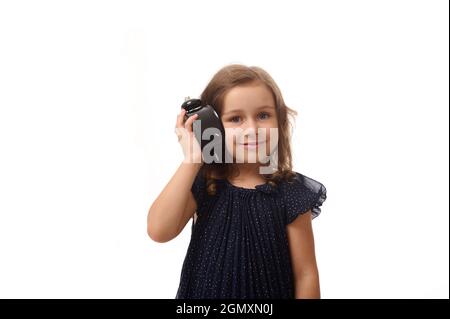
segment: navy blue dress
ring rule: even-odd
[[[198,217],[192,227],[191,239],[182,268],[179,287],[176,295],[176,299],[196,299],[205,298],[209,299],[226,298],[241,299],[278,298],[295,298],[295,291],[286,229],[286,225],[294,220],[298,215],[311,210],[314,219],[322,212],[320,207],[326,198],[326,189],[323,184],[297,172],[293,182],[282,181],[277,187],[267,183],[258,185],[254,189],[235,186],[226,179],[217,180],[217,191],[215,195],[208,195],[206,191],[206,180],[199,170],[191,189],[198,206],[197,213]]]

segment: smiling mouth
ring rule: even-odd
[[[265,142],[266,141],[261,141],[259,142],[253,142],[241,143],[240,145],[244,147],[245,148],[256,148],[260,145],[264,144]]]

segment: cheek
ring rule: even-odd
[[[278,123],[275,117],[270,121],[269,121],[267,126],[266,127],[266,134],[265,134],[267,141],[274,140],[275,142],[277,141],[278,131]],[[271,148],[273,147],[271,144]]]
[[[278,126],[278,122],[276,118],[277,117],[271,117],[271,118],[264,121],[260,121],[259,123],[259,127],[264,128],[277,128]]]
[[[270,135],[274,132],[278,131],[277,123],[275,122],[271,122],[273,123],[267,123],[263,126],[260,127],[261,136],[263,136],[267,139],[265,140],[270,140]]]
[[[235,129],[234,129],[224,126],[225,130],[225,144],[226,148],[229,153],[233,154],[234,152],[233,150],[239,137],[239,132]]]
[[[240,128],[234,127],[235,126],[224,125],[225,131],[225,141],[231,145],[231,144],[235,144],[242,140],[244,135],[244,130]]]
[[[234,136],[231,134],[225,134],[225,141],[228,146],[231,146],[235,144],[235,136]]]
[[[278,147],[278,144],[279,132],[277,127],[268,127],[266,128],[261,128],[260,131],[260,140],[264,140],[266,143],[265,147],[268,152],[271,153]]]

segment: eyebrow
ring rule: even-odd
[[[267,108],[274,109],[275,109],[274,106],[268,105],[264,105],[259,107],[255,110],[269,109]],[[234,113],[242,111],[242,109],[234,109],[236,110],[232,110],[227,112],[222,115],[223,116],[224,116]]]

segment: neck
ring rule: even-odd
[[[239,173],[239,175],[234,179],[238,180],[249,179],[257,177],[260,177],[259,169],[260,165],[257,163],[236,163],[235,166]]]

